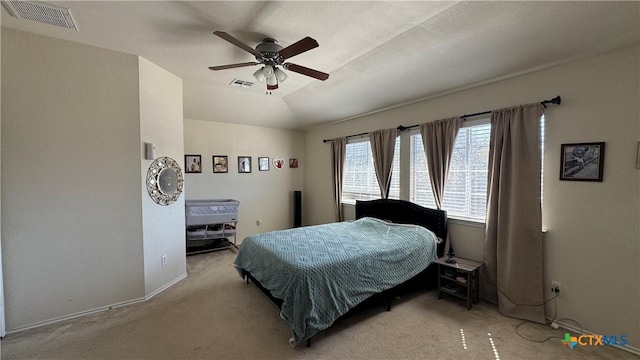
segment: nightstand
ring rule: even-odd
[[[479,300],[479,270],[483,264],[479,262],[457,257],[453,257],[454,263],[448,263],[444,261],[449,257],[442,257],[435,261],[438,266],[438,298],[441,299],[444,293],[467,300],[467,309],[470,310],[473,304],[477,304]]]

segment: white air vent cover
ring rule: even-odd
[[[44,2],[27,1],[13,0],[4,0],[2,1],[13,16],[21,19],[25,19],[61,27],[78,31],[76,26],[68,9],[44,3]]]
[[[244,87],[251,87],[254,83],[252,82],[240,80],[238,79],[234,79],[229,85],[233,86]]]

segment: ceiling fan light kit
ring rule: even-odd
[[[264,77],[268,79],[273,77],[274,75],[274,70],[272,66],[270,65],[265,65],[263,69],[263,73]]]
[[[264,68],[260,68],[260,69],[256,71],[253,75],[258,81],[258,82],[262,82],[265,78],[264,73]]]
[[[279,82],[283,82],[287,79],[288,75],[283,71],[279,68],[274,69],[274,73]]]
[[[248,62],[209,67],[209,69],[215,71],[247,66],[263,64],[265,66],[252,74],[260,83],[266,78],[267,86],[267,90],[274,90],[278,88],[278,82],[284,82],[288,76],[279,66],[291,71],[323,81],[329,77],[329,74],[325,73],[296,64],[283,62],[287,59],[312,49],[319,46],[316,40],[306,37],[291,45],[285,48],[279,45],[275,39],[271,38],[266,38],[254,49],[227,33],[220,31],[215,31],[214,34],[242,49],[254,55],[257,62]]]

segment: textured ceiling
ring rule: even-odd
[[[78,27],[79,32],[11,17],[6,9],[2,8],[2,26],[138,55],[183,78],[184,90],[184,114],[187,118],[285,128],[302,128],[352,117],[473,85],[640,43],[640,2],[478,2],[387,1],[371,2],[287,1],[283,2],[157,1],[51,1],[47,3],[69,8]],[[256,83],[251,89],[229,86],[233,79],[255,81],[252,74],[259,66],[217,71],[208,70],[209,66],[254,61],[252,55],[213,35],[216,30],[225,31],[252,47],[266,37],[274,37],[284,48],[308,35],[321,45],[288,61],[329,73],[329,79],[323,82],[293,72],[271,95],[265,94],[265,83]]]

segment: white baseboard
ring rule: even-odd
[[[149,300],[154,296],[167,289],[187,277],[186,273],[148,295],[147,296],[121,302],[92,309],[54,318],[47,320],[26,325],[6,332],[7,335],[27,330],[60,322],[104,311],[111,309],[127,306]]]
[[[565,323],[560,321],[554,320],[555,323],[559,325],[559,327],[566,329],[575,333],[582,333],[590,335],[601,335],[597,333],[596,333],[583,329],[578,328],[573,325]],[[625,346],[616,346],[616,347],[634,354],[636,355],[640,355],[640,349],[627,345],[623,345]],[[552,319],[548,318],[547,320],[551,321]]]
[[[150,294],[146,296],[144,300],[148,300],[180,281],[186,278],[187,274],[185,273],[179,277],[160,288],[156,290]]]

